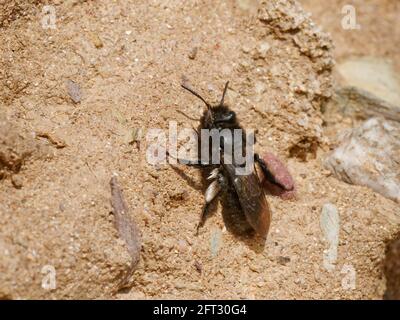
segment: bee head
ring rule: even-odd
[[[227,106],[223,105],[217,105],[211,109],[214,127],[219,128],[230,127],[228,126],[236,124],[236,116],[235,112],[231,111]]]
[[[212,106],[199,94],[190,88],[183,84],[182,83],[182,87],[187,90],[194,95],[204,102],[207,107],[204,117],[205,123],[205,127],[210,128],[218,128],[228,126],[236,123],[236,114],[227,107],[224,103],[225,96],[228,88],[229,80],[225,85],[221,100],[218,105]]]

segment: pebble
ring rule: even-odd
[[[201,274],[203,269],[202,265],[197,260],[194,262],[194,266],[197,272]]]
[[[329,203],[325,203],[322,208],[320,220],[320,225],[326,239],[330,244],[338,245],[339,225],[339,218],[338,211],[335,205]]]
[[[210,241],[211,251],[211,255],[213,258],[216,257],[220,248],[222,238],[222,234],[220,229],[214,229],[212,233]]]
[[[178,250],[180,253],[184,253],[188,251],[188,245],[186,241],[184,240],[179,240],[178,243]]]
[[[265,42],[261,42],[257,48],[257,51],[258,55],[262,58],[266,58],[267,56],[267,54],[271,47],[269,43]]]
[[[324,251],[324,255],[323,264],[325,269],[330,270],[334,269],[337,258],[337,249],[339,242],[339,236],[340,220],[338,212],[336,206],[330,203],[327,203],[323,205],[320,218],[320,226],[325,239],[328,243],[328,249]]]
[[[251,46],[252,45],[246,44],[242,46],[242,51],[245,53],[250,53],[252,51],[253,47]]]
[[[103,47],[103,43],[99,36],[95,33],[91,33],[91,40],[94,46],[98,49]]]
[[[81,100],[81,89],[78,83],[75,82],[71,80],[67,80],[66,84],[68,93],[70,97],[74,103],[79,103]]]
[[[277,259],[277,262],[282,265],[285,265],[291,261],[290,257],[283,256],[279,256]]]
[[[21,189],[23,185],[23,178],[19,175],[14,174],[14,175],[11,176],[11,181],[13,185],[16,189]]]
[[[198,50],[198,47],[193,47],[190,51],[188,55],[189,59],[194,60],[196,58]]]

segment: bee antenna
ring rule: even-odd
[[[187,118],[191,120],[193,120],[198,121],[199,119],[191,117],[182,111],[181,110],[177,110],[177,112],[181,114]]]
[[[228,80],[225,85],[225,86],[221,100],[220,105],[221,106],[223,105],[225,96],[228,88],[229,82]]]
[[[181,84],[182,88],[186,89],[188,91],[197,97],[204,102],[208,109],[211,109],[211,105],[199,94],[190,88],[183,84]]]

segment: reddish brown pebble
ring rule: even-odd
[[[202,267],[200,263],[196,260],[194,263],[194,266],[197,272],[199,272],[201,275],[202,271]]]

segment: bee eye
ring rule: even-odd
[[[231,111],[229,112],[227,117],[229,118],[229,121],[231,121],[235,119],[235,113]]]
[[[235,120],[235,113],[231,111],[221,115],[216,121],[217,122],[231,122]]]

